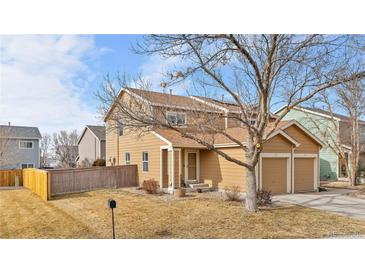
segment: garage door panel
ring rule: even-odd
[[[273,195],[287,193],[287,158],[262,158],[262,189],[266,191],[271,191]]]
[[[295,158],[294,161],[294,192],[306,192],[313,191],[314,189],[314,169],[315,159],[313,158]]]

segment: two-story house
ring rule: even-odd
[[[0,169],[5,169],[40,168],[40,143],[41,135],[39,129],[35,127],[17,126],[5,125],[0,125]]]
[[[105,126],[86,125],[78,139],[78,155],[77,162],[80,166],[83,161],[87,161],[91,163],[97,159],[105,159]]]
[[[160,187],[171,191],[175,188],[182,187],[200,187],[207,186],[217,189],[223,189],[237,185],[241,191],[245,192],[246,169],[230,161],[199,143],[189,138],[183,137],[179,132],[161,127],[148,130],[142,134],[121,125],[116,126],[115,115],[118,111],[115,101],[105,116],[106,130],[106,157],[107,165],[121,165],[136,164],[138,168],[138,177],[140,185],[146,179],[154,179],[159,183]],[[241,113],[237,105],[212,98],[175,95],[129,88],[121,90],[118,98],[129,104],[132,98],[140,103],[138,107],[144,107],[154,115],[186,130],[186,132],[193,132],[201,139],[230,156],[244,161],[245,152],[239,144],[232,142],[225,133],[241,141],[241,145],[245,146],[248,132],[246,127],[233,118]],[[271,190],[273,194],[309,191],[317,190],[319,183],[319,152],[322,146],[322,142],[296,121],[285,121],[279,123],[278,127],[264,144],[256,170],[256,177],[259,189]],[[200,123],[214,123],[214,126],[222,129],[222,133],[209,134],[200,130]],[[254,123],[256,116],[253,112],[251,116]],[[276,115],[271,115],[272,122],[276,119]]]
[[[335,180],[339,178],[347,177],[345,163],[346,159],[342,159],[335,150],[328,145],[330,143],[338,137],[340,138],[344,150],[347,151],[346,156],[348,159],[348,153],[351,153],[350,141],[351,135],[351,125],[348,117],[337,113],[331,113],[321,109],[299,106],[292,109],[283,119],[288,120],[295,119],[303,125],[315,135],[323,141],[327,145],[320,151],[320,176],[321,180]],[[360,121],[359,125],[360,127],[360,141],[363,146],[363,150],[360,156],[360,166],[365,169],[365,121]],[[280,114],[286,106],[284,106],[276,111],[275,114]]]

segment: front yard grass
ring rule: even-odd
[[[321,185],[323,187],[331,188],[344,189],[354,190],[355,191],[345,194],[354,197],[365,199],[365,184],[358,184],[354,186],[351,186],[349,182],[343,181],[334,181],[330,182],[322,182]]]
[[[325,181],[321,182],[321,184],[322,187],[335,188],[344,189],[361,190],[365,190],[365,184],[358,184],[354,186],[351,186],[349,182],[345,181],[330,181],[328,182]]]
[[[365,235],[365,222],[313,209],[290,205],[284,205],[268,208],[262,208],[258,214],[244,212],[242,203],[236,202],[228,202],[214,198],[198,198],[175,201],[164,201],[158,197],[135,194],[121,189],[117,190],[106,190],[92,191],[80,194],[65,195],[46,203],[41,200],[28,190],[0,191],[0,238],[111,238],[111,213],[107,206],[107,200],[112,197],[117,201],[117,207],[115,211],[116,233],[116,238],[315,238],[328,237],[334,235]]]

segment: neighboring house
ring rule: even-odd
[[[78,157],[77,162],[79,166],[85,160],[91,163],[97,159],[105,159],[105,126],[99,126],[87,125],[80,136],[78,140]]]
[[[160,129],[139,135],[132,131],[115,126],[115,121],[111,119],[114,109],[113,104],[105,117],[106,127],[106,153],[107,165],[121,165],[136,164],[138,168],[138,177],[140,185],[146,179],[155,179],[162,188],[172,189],[184,186],[208,186],[218,189],[223,189],[237,185],[241,191],[245,191],[246,183],[245,168],[228,161],[214,152],[207,149],[193,140],[181,137],[179,133],[168,129]],[[319,152],[322,146],[321,141],[314,136],[300,124],[295,121],[285,121],[279,123],[278,128],[264,145],[256,171],[259,189],[271,190],[273,194],[300,192],[317,190],[319,185]],[[197,113],[192,114],[189,107],[198,103],[205,104],[202,111],[216,111],[225,113],[236,112],[237,106],[209,98],[199,97],[188,97],[131,89],[123,89],[119,96],[120,100],[127,100],[131,95],[146,104],[153,112],[155,108],[161,108],[166,111],[166,117],[172,121],[179,121],[180,126],[184,126],[189,119],[197,119]],[[214,144],[218,148],[232,156],[244,159],[244,152],[237,144],[220,134],[201,136]],[[221,127],[244,144],[247,136],[247,130],[241,126],[231,123],[228,118]]]
[[[348,150],[347,157],[351,150],[350,144],[351,126],[348,120],[349,118],[343,115],[334,113],[333,116],[339,130],[339,132],[336,131],[336,127],[333,125],[331,113],[324,110],[300,106],[292,109],[283,119],[290,120],[295,119],[303,125],[310,131],[325,143],[326,136],[322,133],[326,131],[327,137],[327,141],[335,138],[335,136],[339,134],[343,147]],[[334,150],[327,145],[320,151],[320,176],[321,180],[335,180],[342,177],[347,177],[344,162]],[[364,146],[365,144],[365,121],[360,121],[361,141]],[[360,156],[360,165],[365,168],[365,151],[364,149]],[[280,114],[286,106],[284,106],[275,112],[276,114]],[[318,128],[319,125],[320,131]],[[328,137],[332,136],[332,138]]]
[[[9,169],[32,168],[39,168],[40,164],[40,147],[39,145],[41,137],[40,130],[36,127],[16,126],[6,125],[0,125],[0,169]]]

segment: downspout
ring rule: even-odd
[[[119,165],[119,135],[117,130],[117,165]]]
[[[296,146],[292,145],[291,156],[291,191],[289,192],[294,193],[294,172],[295,174],[294,165],[294,151],[295,147]]]

